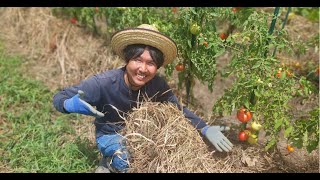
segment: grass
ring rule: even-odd
[[[52,98],[54,94],[44,85],[41,82],[33,80],[21,72],[22,59],[18,57],[7,56],[0,46],[0,165],[0,172],[30,172],[34,173],[69,172],[93,172],[97,163],[98,151],[94,144],[90,144],[89,140],[76,134],[73,124],[74,121],[79,121],[79,116],[70,114],[63,114],[56,111],[52,104]]]

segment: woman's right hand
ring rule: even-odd
[[[77,94],[71,98],[64,101],[64,108],[67,112],[72,113],[76,113],[93,116],[96,117],[104,117],[104,115],[102,112],[98,111],[89,104],[80,98],[84,96],[84,92],[82,90],[78,90],[78,94]]]

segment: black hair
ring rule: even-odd
[[[125,47],[125,48],[123,51],[126,64],[127,63],[132,59],[139,57],[144,51],[146,47],[147,49],[148,47],[150,54],[150,55],[153,60],[157,66],[157,70],[158,69],[163,65],[164,61],[164,57],[162,52],[158,49],[154,47],[148,45],[140,44],[133,44]]]

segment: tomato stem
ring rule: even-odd
[[[244,130],[245,130],[247,125],[247,122],[241,124],[241,128],[239,129]]]

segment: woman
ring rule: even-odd
[[[175,104],[181,108],[177,99],[164,79],[156,74],[158,69],[163,66],[170,63],[176,58],[177,52],[177,47],[174,41],[170,38],[160,33],[154,26],[143,24],[135,28],[131,28],[120,31],[114,34],[111,41],[111,45],[114,52],[126,62],[125,66],[121,68],[103,72],[80,82],[80,84],[65,88],[54,96],[53,101],[55,108],[62,113],[78,113],[88,115],[95,116],[96,138],[97,145],[105,160],[107,157],[110,161],[109,170],[120,172],[125,172],[128,167],[128,159],[129,155],[127,151],[122,137],[119,133],[125,124],[123,118],[134,107],[145,98],[158,102],[170,102]],[[220,132],[228,128],[217,126],[209,126],[200,118],[186,108],[182,106],[185,117],[189,119],[193,126],[201,132],[215,146],[218,151],[224,151],[229,152],[232,148],[232,143]]]

